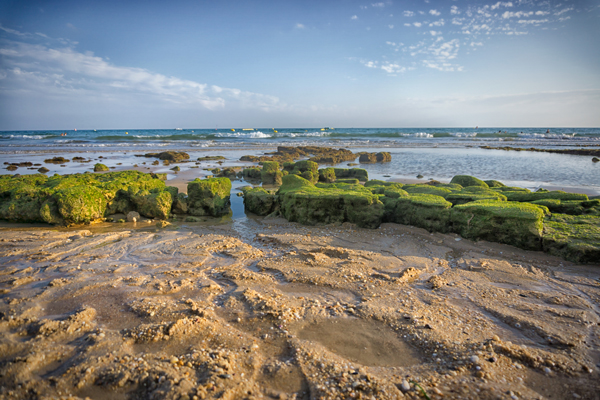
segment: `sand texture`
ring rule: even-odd
[[[76,229],[0,228],[0,397],[26,399],[73,398],[114,399],[330,399],[344,398],[381,399],[423,398],[440,399],[600,399],[600,267],[578,266],[543,253],[530,252],[495,243],[475,242],[393,223],[372,231],[351,225],[305,227],[279,219],[247,219],[223,225],[173,224],[163,229],[124,223],[120,229],[108,224]]]

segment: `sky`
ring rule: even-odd
[[[600,127],[600,0],[518,0],[506,1],[466,0],[356,1],[352,0],[160,1],[67,0],[59,1],[0,0],[0,130],[230,128],[265,127],[486,127]]]

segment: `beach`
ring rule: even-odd
[[[192,223],[178,218],[159,228],[154,222],[96,223],[65,228],[41,224],[0,223],[0,368],[1,396],[8,398],[127,398],[178,399],[239,398],[310,399],[343,398],[547,399],[600,398],[600,281],[597,264],[579,265],[544,253],[523,250],[503,244],[465,239],[455,234],[432,233],[415,227],[384,222],[378,229],[364,229],[350,223],[306,227],[278,217],[258,217],[244,212],[240,188],[248,182],[232,181],[232,215]],[[48,167],[52,173],[91,172],[95,163],[106,163],[112,171],[129,170],[167,174],[167,184],[186,194],[188,181],[213,175],[212,169],[257,165],[238,160],[244,154],[262,155],[276,149],[264,145],[258,149],[228,148],[189,150],[190,162],[156,166],[138,150],[87,152],[69,150],[2,155],[7,162],[31,161]],[[489,154],[487,170],[501,164],[506,151],[494,159],[493,151],[465,148],[423,149],[412,147],[391,150],[393,160],[423,154],[429,164],[448,163],[454,153],[461,165],[479,165],[478,157]],[[419,184],[435,178],[448,183],[448,177],[434,171],[419,178],[391,164],[357,164],[369,172],[369,178]],[[567,189],[592,196],[600,194],[600,183],[566,185],[569,174],[559,185],[535,177],[522,186]],[[536,154],[540,161],[564,160],[567,165],[585,163],[594,174],[592,162],[579,156]],[[85,161],[48,164],[43,161],[54,156],[82,157]],[[196,161],[198,157],[224,155],[224,161]],[[505,184],[524,183],[518,175]],[[21,166],[15,173],[36,173]]]
[[[478,242],[389,223],[376,230],[360,229],[350,224],[308,228],[277,218],[248,218],[232,224],[174,224],[164,229],[137,223],[92,225],[86,228],[2,227],[0,246],[2,267],[1,373],[4,398],[132,398],[420,398],[421,387],[431,398],[491,399],[504,398],[598,398],[598,371],[600,335],[598,266],[579,266],[539,252],[529,252],[496,243]]]

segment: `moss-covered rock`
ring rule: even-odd
[[[451,189],[424,184],[411,184],[409,185],[405,185],[402,187],[407,193],[412,194],[428,194],[440,196],[445,197],[453,192]]]
[[[364,185],[365,187],[378,186],[390,186],[403,187],[402,183],[395,182],[391,182],[373,179],[373,180],[366,181]]]
[[[548,210],[542,206],[525,203],[485,200],[459,205],[452,208],[451,215],[452,230],[464,237],[476,240],[485,240],[503,243],[530,250],[542,250],[542,232],[544,216],[548,214]]]
[[[392,196],[384,195],[381,199],[385,206],[385,214],[384,221],[416,226],[430,231],[443,232],[447,232],[449,228],[449,211],[452,205],[441,196],[426,194],[403,195],[403,193],[399,191],[404,189],[396,189],[394,194]]]
[[[124,171],[101,174],[77,174],[61,176],[56,174],[50,177],[40,174],[12,177],[0,176],[0,218],[18,222],[44,222],[67,225],[91,222],[108,214],[119,212],[125,213],[134,210],[136,206],[131,202],[130,193],[136,193],[141,190],[153,190],[157,192],[165,190],[165,183],[153,175],[134,171]]]
[[[375,228],[380,225],[383,215],[383,205],[374,194],[360,185],[354,185],[353,189],[341,189],[334,184],[327,188],[321,188],[317,187],[307,180],[299,176],[291,174],[283,178],[283,183],[278,192],[281,212],[284,217],[290,221],[310,225],[351,222],[361,227]]]
[[[172,193],[166,190],[158,190],[156,189],[151,191],[143,190],[134,191],[134,190],[129,191],[129,196],[139,214],[149,218],[167,219],[169,217],[172,207],[173,201],[173,197]]]
[[[249,168],[245,168],[242,172],[243,179],[250,182],[260,182],[261,180],[261,169],[257,167],[251,167]]]
[[[477,178],[471,176],[465,175],[457,175],[452,178],[452,179],[450,183],[455,183],[460,185],[464,187],[474,186],[478,186],[486,188],[488,188],[488,185],[483,181]]]
[[[253,213],[260,216],[265,216],[271,214],[277,207],[277,195],[262,188],[251,188],[244,191],[244,204],[246,211]]]
[[[362,152],[360,155],[359,159],[359,163],[378,163],[390,162],[392,158],[390,153],[388,152],[381,152],[375,153]]]
[[[507,197],[509,201],[527,202],[531,202],[544,199],[557,199],[562,201],[565,200],[575,200],[586,201],[588,200],[588,196],[584,194],[572,193],[567,193],[563,191],[555,191],[533,192],[511,191],[503,191],[503,194]]]
[[[505,187],[506,185],[505,186],[502,182],[495,180],[485,180],[484,182],[491,188],[501,187]]]
[[[196,179],[188,184],[188,195],[187,204],[189,214],[199,216],[208,216],[219,217],[231,213],[230,204],[231,181],[227,178],[210,178],[205,180]]]
[[[600,218],[596,216],[574,216],[563,214],[552,214],[551,216],[547,216],[544,222],[543,239],[543,250],[549,253],[577,263],[600,263]]]
[[[105,165],[100,163],[96,163],[94,166],[94,172],[101,172],[108,171],[111,169]]]
[[[176,214],[188,214],[187,195],[183,193],[178,193],[177,195],[173,197],[172,212]]]
[[[455,205],[463,204],[475,201],[485,200],[506,201],[507,197],[501,193],[493,190],[482,187],[474,186],[470,186],[464,188],[459,191],[453,192],[445,196],[446,199]]]
[[[334,168],[336,179],[355,178],[362,182],[368,181],[368,173],[365,169],[357,168],[346,169],[340,168]]]
[[[548,199],[542,199],[540,200],[532,201],[531,203],[545,206],[553,213],[557,213],[573,215],[600,215],[600,200],[595,199],[593,200],[570,200]]]
[[[329,167],[327,168],[319,169],[319,181],[321,182],[330,183],[335,181],[336,177],[334,168]]]
[[[262,165],[261,177],[262,183],[269,185],[281,185],[282,181],[283,173],[279,169],[279,163],[275,161],[264,161]]]

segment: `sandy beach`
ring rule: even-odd
[[[543,399],[599,398],[600,327],[598,266],[578,266],[551,256],[493,243],[472,241],[401,225],[385,224],[378,230],[364,230],[347,223],[339,226],[305,227],[279,219],[247,218],[218,225],[175,223],[162,230],[148,224],[99,224],[75,229],[13,226],[1,227],[0,256],[2,279],[0,366],[3,398],[151,398],[155,399],[238,398],[316,399],[321,398],[422,398],[421,389],[431,398],[494,399],[503,398]]]

